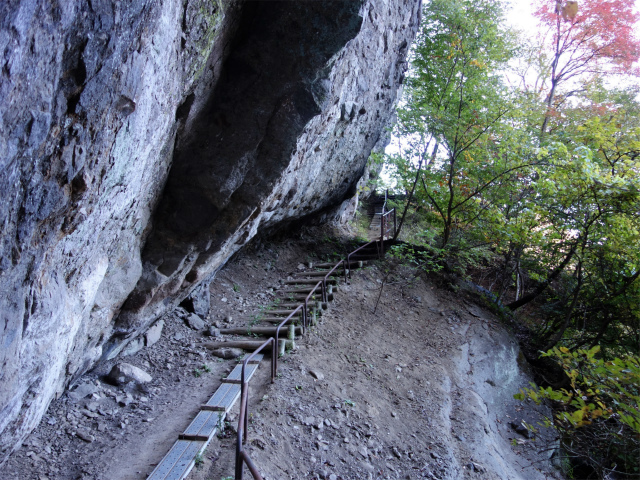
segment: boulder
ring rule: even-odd
[[[164,320],[161,319],[151,326],[147,331],[145,335],[145,342],[146,346],[150,346],[158,342],[161,338],[162,332],[164,325]]]
[[[152,377],[146,372],[138,367],[134,366],[130,364],[122,362],[115,364],[108,375],[108,379],[116,385],[122,385],[130,382],[145,383],[152,381]]]
[[[194,314],[191,314],[186,317],[185,321],[188,326],[194,330],[199,331],[205,328],[205,323],[198,315]]]

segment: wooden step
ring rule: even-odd
[[[264,340],[233,340],[235,341],[219,342],[209,342],[201,343],[202,346],[206,348],[211,350],[215,350],[221,348],[238,348],[243,349],[249,351],[253,351],[257,349],[264,344]]]
[[[275,292],[276,294],[285,295],[289,293],[308,293],[312,291],[314,289],[315,285],[304,288],[290,289],[278,290]]]
[[[327,272],[317,271],[311,271],[307,272],[297,272],[292,275],[295,277],[325,277],[327,274]],[[334,272],[330,278],[334,278],[336,277],[335,272]]]
[[[179,437],[170,450],[149,476],[147,480],[182,480],[187,476],[195,464],[196,457],[204,451],[222,424],[228,412],[240,397],[241,387],[235,380],[240,380],[242,365],[237,365],[228,377],[233,382],[223,382],[206,404],[202,406],[200,411],[184,432]],[[247,381],[254,374],[263,355],[258,353],[254,358],[246,371]]]
[[[329,270],[334,268],[338,262],[337,260],[336,262],[332,263],[322,263],[316,264],[315,263],[314,268],[325,269],[329,269]],[[335,269],[336,273],[337,272],[344,268],[342,265]]]
[[[220,408],[224,410],[229,410],[234,404],[238,397],[239,397],[241,388],[239,384],[223,383],[220,387],[208,401],[204,406],[205,409],[216,408]]]
[[[277,328],[273,327],[266,327],[252,326],[254,327],[240,328],[228,328],[220,329],[220,333],[228,335],[250,335],[271,336],[275,336]],[[301,335],[302,331],[301,327],[296,327],[296,335]],[[286,331],[283,327],[279,333],[286,336],[287,329]],[[281,317],[276,319],[279,320],[278,324],[284,320]]]
[[[177,440],[171,449],[146,480],[180,480],[186,477],[195,464],[194,459],[198,453],[200,453],[205,449],[207,442],[201,441],[197,442],[186,440]]]
[[[238,363],[234,368],[227,377],[222,380],[225,383],[230,383],[234,384],[240,382],[241,382],[242,364]],[[259,367],[259,363],[251,363],[247,365],[245,372],[245,380],[248,381],[253,375]],[[259,344],[263,344],[262,340]]]
[[[373,253],[369,254],[356,254],[351,256],[350,259],[351,262],[356,261],[361,261],[377,259],[379,258],[378,253]]]
[[[270,310],[263,312],[266,314],[277,316],[287,316],[294,312],[295,309],[290,309],[274,310]]]
[[[224,420],[224,412],[217,411],[201,410],[183,433],[178,437],[182,440],[204,441],[205,442],[212,436],[216,429],[221,423],[221,419]]]
[[[283,309],[285,309],[290,308],[292,311],[300,305],[303,303],[301,302],[280,302],[278,306]]]
[[[289,293],[282,296],[283,300],[291,300],[299,302],[298,305],[306,300],[309,294],[299,293],[297,294],[293,293]],[[309,297],[310,302],[314,301],[318,301],[322,300],[322,290],[319,290]]]
[[[272,317],[274,318],[269,318],[263,320],[267,323],[270,323],[278,325],[279,324],[287,318],[285,317]],[[297,317],[293,319],[293,324],[298,325],[302,322],[302,319]]]
[[[310,284],[315,285],[318,281],[319,280],[311,279],[299,279],[295,280],[288,280],[283,283],[286,285],[303,285]],[[335,285],[339,282],[338,281],[335,277],[332,276],[327,279],[326,283],[329,284]],[[275,288],[281,288],[283,287],[279,286]]]

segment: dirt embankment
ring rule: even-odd
[[[549,455],[535,453],[552,441],[544,434],[534,442],[513,430],[523,420],[535,424],[533,413],[511,398],[528,380],[518,367],[519,348],[495,317],[462,292],[443,291],[410,269],[386,261],[354,272],[350,284],[339,285],[335,300],[323,313],[319,325],[298,341],[296,350],[282,358],[277,382],[270,384],[266,364],[252,381],[250,396],[249,453],[267,479],[372,479],[427,478],[530,479],[557,478],[547,461]],[[216,361],[200,343],[207,339],[176,314],[166,317],[161,341],[125,359],[152,374],[153,382],[144,386],[114,387],[100,380],[111,366],[107,364],[81,382],[89,396],[72,392],[53,402],[42,424],[3,468],[0,478],[30,479],[34,478],[143,479],[152,470],[220,382],[220,378],[236,364],[235,360]],[[323,235],[315,233],[295,241],[265,243],[231,261],[211,285],[213,310],[206,326],[248,326],[257,312],[271,301],[273,289],[306,261],[340,249],[340,245],[315,240]],[[192,471],[189,478],[219,480],[233,475],[235,418],[231,414],[226,432],[213,441],[203,456],[204,462]]]

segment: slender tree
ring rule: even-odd
[[[640,14],[634,10],[633,2],[626,0],[596,0],[564,1],[536,0],[535,14],[540,24],[540,36],[541,54],[549,55],[548,72],[544,86],[546,111],[541,128],[543,135],[547,130],[550,119],[557,111],[559,107],[579,86],[582,81],[595,75],[620,74],[640,76],[640,67],[633,65],[640,58],[640,43],[637,26]]]

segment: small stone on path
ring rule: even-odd
[[[220,337],[221,335],[220,331],[219,329],[214,327],[215,326],[210,326],[205,330],[204,334],[208,336],[215,337]]]
[[[241,349],[235,348],[220,348],[210,351],[214,356],[225,359],[230,359],[237,358],[245,352]]]
[[[75,400],[79,400],[88,396],[98,391],[98,387],[94,383],[90,382],[85,383],[81,384],[74,390],[68,393],[69,398]]]
[[[185,320],[188,326],[193,329],[198,331],[204,329],[205,325],[205,323],[200,317],[195,314],[190,314]]]
[[[128,363],[117,363],[112,369],[108,376],[109,379],[118,385],[124,384],[133,381],[140,383],[146,383],[151,381],[152,377],[145,371]]]
[[[86,442],[89,443],[94,442],[95,438],[89,431],[85,429],[79,428],[76,432],[76,436]]]

